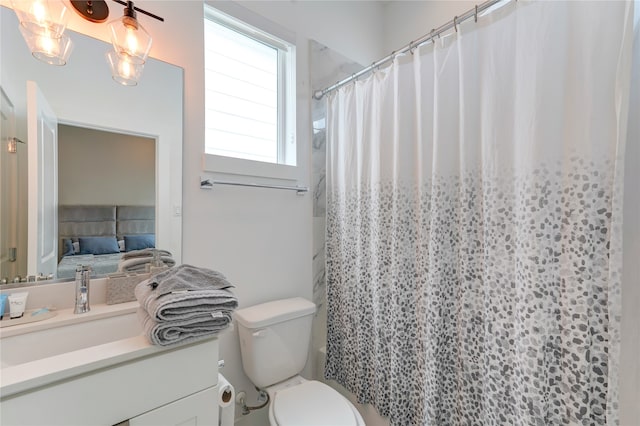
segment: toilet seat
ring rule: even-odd
[[[315,381],[305,381],[303,383],[280,390],[275,393],[272,404],[274,418],[278,425],[310,426],[314,425],[351,426],[357,426],[359,423],[354,412],[355,408],[341,395],[335,390],[321,382]]]

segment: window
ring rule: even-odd
[[[294,74],[294,46],[267,33],[224,15],[210,7],[205,7],[205,154],[271,163],[290,165],[296,165]]]

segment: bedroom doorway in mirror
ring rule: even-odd
[[[73,279],[76,264],[92,265],[94,277],[116,271],[122,252],[126,251],[125,236],[131,237],[131,244],[155,246],[156,229],[157,179],[156,173],[158,158],[157,137],[113,129],[97,128],[81,123],[72,123],[57,119],[55,111],[34,81],[27,84],[27,132],[26,143],[19,143],[13,156],[2,154],[3,167],[2,190],[2,231],[0,237],[2,244],[2,268],[0,278],[9,283],[18,278],[22,281],[48,278]],[[9,117],[10,100],[3,98],[3,116]],[[2,133],[12,132],[10,120],[3,120]],[[13,262],[5,262],[9,246],[14,247]],[[85,240],[85,247],[80,247],[80,238]]]
[[[59,127],[59,160],[58,183],[59,202],[58,233],[57,240],[60,248],[56,276],[61,279],[72,278],[78,262],[91,265],[95,276],[116,272],[122,253],[137,248],[155,247],[156,153],[156,139],[147,137],[62,124]]]

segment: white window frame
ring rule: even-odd
[[[298,176],[298,151],[296,133],[296,57],[295,44],[261,29],[251,25],[240,19],[228,15],[209,5],[204,4],[204,19],[213,21],[256,40],[278,49],[279,53],[278,74],[278,132],[277,163],[265,162],[212,154],[203,153],[203,167],[204,171],[291,180],[296,180]]]

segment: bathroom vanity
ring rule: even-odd
[[[55,305],[55,315],[43,320],[0,328],[0,425],[113,425],[122,423],[132,425],[184,425],[195,424],[218,425],[217,386],[218,339],[212,338],[189,344],[167,347],[154,346],[141,334],[141,327],[136,314],[137,302],[105,305],[105,279],[92,281],[91,310],[83,314],[73,314],[73,282],[50,284],[44,286],[22,287],[14,291],[30,291],[27,311]]]

